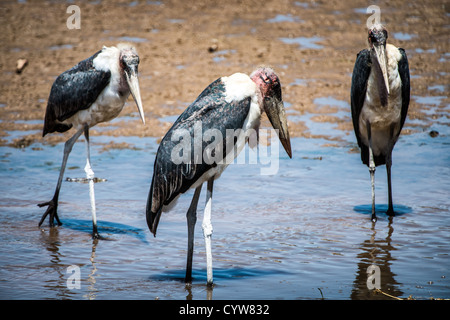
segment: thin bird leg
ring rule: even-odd
[[[388,209],[386,213],[386,214],[390,216],[394,216],[395,214],[393,208],[392,192],[391,179],[391,166],[392,164],[391,155],[390,153],[387,157],[386,162],[387,177],[388,183],[388,202],[389,200]]]
[[[205,242],[206,253],[207,265],[207,285],[212,287],[213,281],[212,262],[211,241],[211,237],[213,232],[213,228],[211,222],[212,198],[214,178],[213,176],[209,181],[208,179],[207,188],[206,203],[205,207],[203,220],[202,225]]]
[[[197,207],[199,198],[201,191],[202,186],[201,185],[195,189],[195,192],[193,197],[189,208],[186,215],[187,219],[188,233],[188,250],[187,257],[186,272],[185,283],[187,284],[192,282],[192,263],[193,259],[194,239],[194,232],[195,226],[197,219]]]
[[[48,206],[47,210],[43,215],[39,223],[39,227],[50,213],[49,222],[50,227],[54,227],[54,219],[56,219],[58,226],[62,225],[58,217],[57,212],[59,194],[68,158],[74,144],[83,132],[83,128],[75,133],[69,140],[67,140],[64,146],[64,151],[62,163],[58,180],[55,192],[53,197],[50,201],[38,204],[39,207]]]
[[[394,134],[393,136],[394,129],[394,125],[391,125],[390,136],[390,144],[387,156],[386,157],[386,169],[387,173],[388,189],[388,202],[389,200],[388,209],[386,213],[386,214],[390,216],[394,216],[395,214],[393,208],[392,192],[391,179],[391,172],[392,158],[392,154],[394,143]]]
[[[91,209],[92,214],[93,230],[93,238],[98,240],[99,236],[97,228],[96,209],[95,201],[94,184],[94,173],[91,166],[90,159],[89,133],[89,126],[85,124],[84,129],[84,133],[86,140],[86,144],[87,160],[86,165],[84,169],[86,173],[86,178],[88,179],[89,183],[89,190]]]
[[[375,211],[375,173],[376,167],[375,165],[373,152],[372,148],[371,129],[370,123],[367,121],[368,138],[369,142],[369,170],[371,178],[372,201],[372,213],[371,220],[376,223],[377,219]]]

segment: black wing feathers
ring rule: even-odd
[[[369,165],[369,148],[361,141],[359,127],[359,117],[364,104],[367,88],[367,84],[371,69],[371,63],[370,52],[367,48],[357,53],[357,57],[353,71],[352,77],[351,96],[351,108],[353,125],[358,144],[361,150],[361,159],[364,164]],[[374,156],[374,161],[377,166],[385,163],[385,157],[381,155],[377,156]]]
[[[408,60],[404,49],[399,48],[400,54],[401,52],[402,58],[398,64],[398,71],[401,79],[402,85],[402,100],[401,121],[401,128],[402,128],[406,119],[410,98],[410,77]],[[401,130],[399,130],[400,135]]]
[[[72,68],[59,75],[53,84],[51,90],[46,111],[44,125],[43,136],[48,133],[55,132],[63,132],[69,130],[71,126],[59,123],[69,118],[81,110],[87,109],[92,105],[103,90],[108,84],[110,79],[111,73],[107,71],[96,70],[93,65],[93,60],[102,51],[98,51],[96,54],[82,61]]]
[[[351,108],[353,125],[355,133],[358,143],[359,147],[363,147],[359,136],[359,118],[364,102],[367,88],[367,84],[370,73],[371,67],[370,53],[368,49],[364,49],[357,54],[357,57],[353,71],[352,77],[351,94]]]
[[[201,157],[207,146],[214,141],[203,141],[202,137],[206,130],[211,129],[219,130],[222,135],[222,155],[226,156],[227,134],[226,129],[233,129],[242,128],[250,107],[250,97],[241,101],[226,102],[224,94],[225,90],[222,82],[218,79],[207,87],[200,95],[180,116],[161,141],[155,161],[152,181],[147,204],[147,222],[151,232],[155,234],[163,206],[167,205],[179,195],[185,192],[206,172],[217,165],[217,163],[207,163],[203,158],[199,160],[194,159],[195,153],[194,149],[195,143],[194,139],[201,139]],[[173,149],[181,143],[177,138],[172,141],[173,133],[184,132],[188,134],[191,150],[189,163],[174,163],[172,156]],[[194,130],[201,127],[200,137],[194,135]],[[196,131],[195,135],[200,134]]]

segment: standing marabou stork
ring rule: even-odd
[[[147,223],[151,232],[155,235],[160,218],[163,209],[173,205],[179,195],[192,188],[195,192],[187,214],[188,236],[188,246],[186,276],[185,281],[189,284],[192,280],[192,262],[194,239],[194,229],[197,218],[196,210],[203,182],[207,182],[206,202],[202,226],[205,240],[207,263],[207,284],[211,286],[213,281],[212,272],[211,237],[212,233],[211,214],[213,183],[243,148],[250,134],[259,128],[261,113],[265,111],[272,125],[276,129],[280,140],[289,157],[292,157],[290,140],[282,97],[281,85],[278,77],[271,68],[264,67],[256,70],[249,76],[242,73],[236,73],[228,77],[221,77],[209,85],[198,97],[180,116],[161,141],[155,160],[153,177],[147,203],[146,212]],[[195,148],[199,148],[200,154],[204,155],[208,145],[202,138],[209,129],[219,133],[223,140],[218,139],[217,147],[210,153],[221,152],[220,161],[211,161],[195,158]],[[173,154],[181,143],[179,137],[174,139],[177,133],[183,132],[187,133],[189,160],[178,164],[173,161]],[[233,133],[230,137],[230,129]]]
[[[387,215],[394,216],[392,197],[391,178],[392,150],[399,136],[407,115],[410,97],[410,81],[408,61],[405,50],[386,43],[388,36],[387,30],[381,24],[375,24],[368,30],[368,37],[369,49],[364,49],[358,53],[352,76],[351,99],[352,120],[358,144],[361,149],[361,161],[368,166],[371,176],[372,198],[372,221],[376,221],[374,177],[376,166],[386,164],[388,184],[388,192],[389,202]]]
[[[141,119],[145,123],[138,81],[138,70],[139,58],[134,47],[126,44],[120,44],[116,47],[104,47],[92,56],[80,62],[75,66],[58,76],[52,86],[46,111],[43,131],[43,135],[54,132],[64,132],[73,127],[78,131],[65,143],[63,160],[54,196],[50,201],[38,204],[39,207],[48,206],[39,223],[39,227],[48,215],[50,226],[54,227],[54,218],[61,225],[57,212],[59,193],[68,157],[76,140],[84,133],[86,141],[87,159],[85,170],[89,183],[93,225],[93,238],[99,238],[97,229],[94,190],[94,173],[90,163],[89,128],[99,123],[109,121],[118,116],[131,92],[138,108]]]

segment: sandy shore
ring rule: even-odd
[[[312,121],[326,122],[341,129],[347,134],[353,134],[350,113],[343,117],[335,117],[336,107],[316,105],[315,98],[330,97],[349,102],[351,75],[357,52],[366,47],[366,2],[357,0],[347,1],[293,1],[281,0],[260,2],[243,0],[213,1],[77,1],[81,14],[80,29],[68,29],[66,23],[71,14],[65,12],[70,4],[62,1],[3,1],[0,5],[0,22],[2,26],[0,56],[0,144],[27,148],[32,142],[55,143],[66,140],[72,132],[41,137],[42,122],[51,85],[59,74],[91,55],[104,45],[111,46],[124,41],[133,42],[140,55],[140,84],[147,124],[142,126],[131,97],[114,125],[107,123],[91,129],[92,135],[131,136],[161,136],[170,128],[170,123],[161,118],[180,114],[209,83],[221,76],[239,72],[249,73],[257,66],[263,64],[273,66],[282,81],[284,101],[290,104],[289,108],[298,115],[313,113]],[[449,6],[445,1],[382,1],[376,4],[381,8],[381,22],[385,23],[390,35],[388,42],[407,50],[412,77],[411,104],[403,134],[430,129],[435,112],[450,118],[448,90],[450,81]],[[311,137],[307,125],[301,121],[288,121],[292,137]],[[420,102],[418,97],[440,97],[438,105],[431,106]],[[27,59],[28,63],[20,74],[16,72],[16,61],[22,58]],[[23,131],[23,135],[10,141],[8,131]],[[303,46],[294,42],[301,37],[310,42]]]

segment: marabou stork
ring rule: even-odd
[[[212,230],[211,217],[213,181],[218,178],[230,162],[224,159],[233,160],[249,140],[249,132],[259,129],[261,113],[265,111],[273,127],[277,130],[278,136],[287,154],[292,157],[290,140],[282,97],[282,92],[279,78],[271,68],[262,67],[257,69],[249,76],[242,73],[236,73],[227,77],[222,77],[211,83],[180,116],[163,138],[158,149],[154,165],[153,177],[149,193],[146,210],[146,218],[149,229],[156,236],[157,228],[163,209],[170,209],[180,194],[184,193],[191,188],[196,190],[186,215],[188,230],[188,250],[185,283],[192,283],[192,261],[194,241],[194,229],[197,218],[196,211],[202,184],[207,181],[206,202],[202,226],[205,243],[207,259],[207,285],[213,285],[212,268],[211,241]],[[201,139],[196,141],[196,129],[201,135],[212,129],[220,133],[223,140],[217,140],[223,143],[214,152],[222,152],[220,161],[211,161],[195,158],[195,148],[199,148],[203,156],[207,143]],[[181,143],[179,138],[173,138],[178,132],[188,132],[188,141],[190,156],[189,160],[178,164],[174,162],[172,156],[177,147]],[[229,134],[228,130],[232,130],[233,136]]]
[[[109,121],[118,116],[122,109],[130,93],[136,102],[141,119],[145,123],[139,87],[138,74],[139,57],[134,47],[126,44],[120,44],[115,47],[104,47],[92,56],[80,62],[75,66],[59,75],[52,86],[46,110],[43,132],[43,136],[53,132],[64,132],[73,127],[78,131],[65,143],[62,164],[54,196],[50,201],[38,204],[39,207],[48,206],[39,223],[40,227],[48,214],[50,227],[54,227],[54,218],[61,225],[57,212],[59,193],[68,157],[76,141],[83,132],[86,140],[87,162],[84,169],[89,183],[91,205],[93,224],[93,237],[98,239],[94,190],[94,173],[91,167],[89,141],[89,128],[99,123]]]
[[[389,202],[387,213],[390,217],[395,215],[393,208],[391,180],[392,151],[406,119],[410,97],[410,79],[408,62],[405,50],[386,43],[388,36],[387,30],[381,24],[375,24],[368,30],[368,39],[369,49],[364,49],[358,53],[352,76],[351,99],[352,120],[358,144],[361,150],[361,161],[368,166],[371,178],[372,198],[372,221],[376,221],[374,177],[376,166],[386,164]]]

